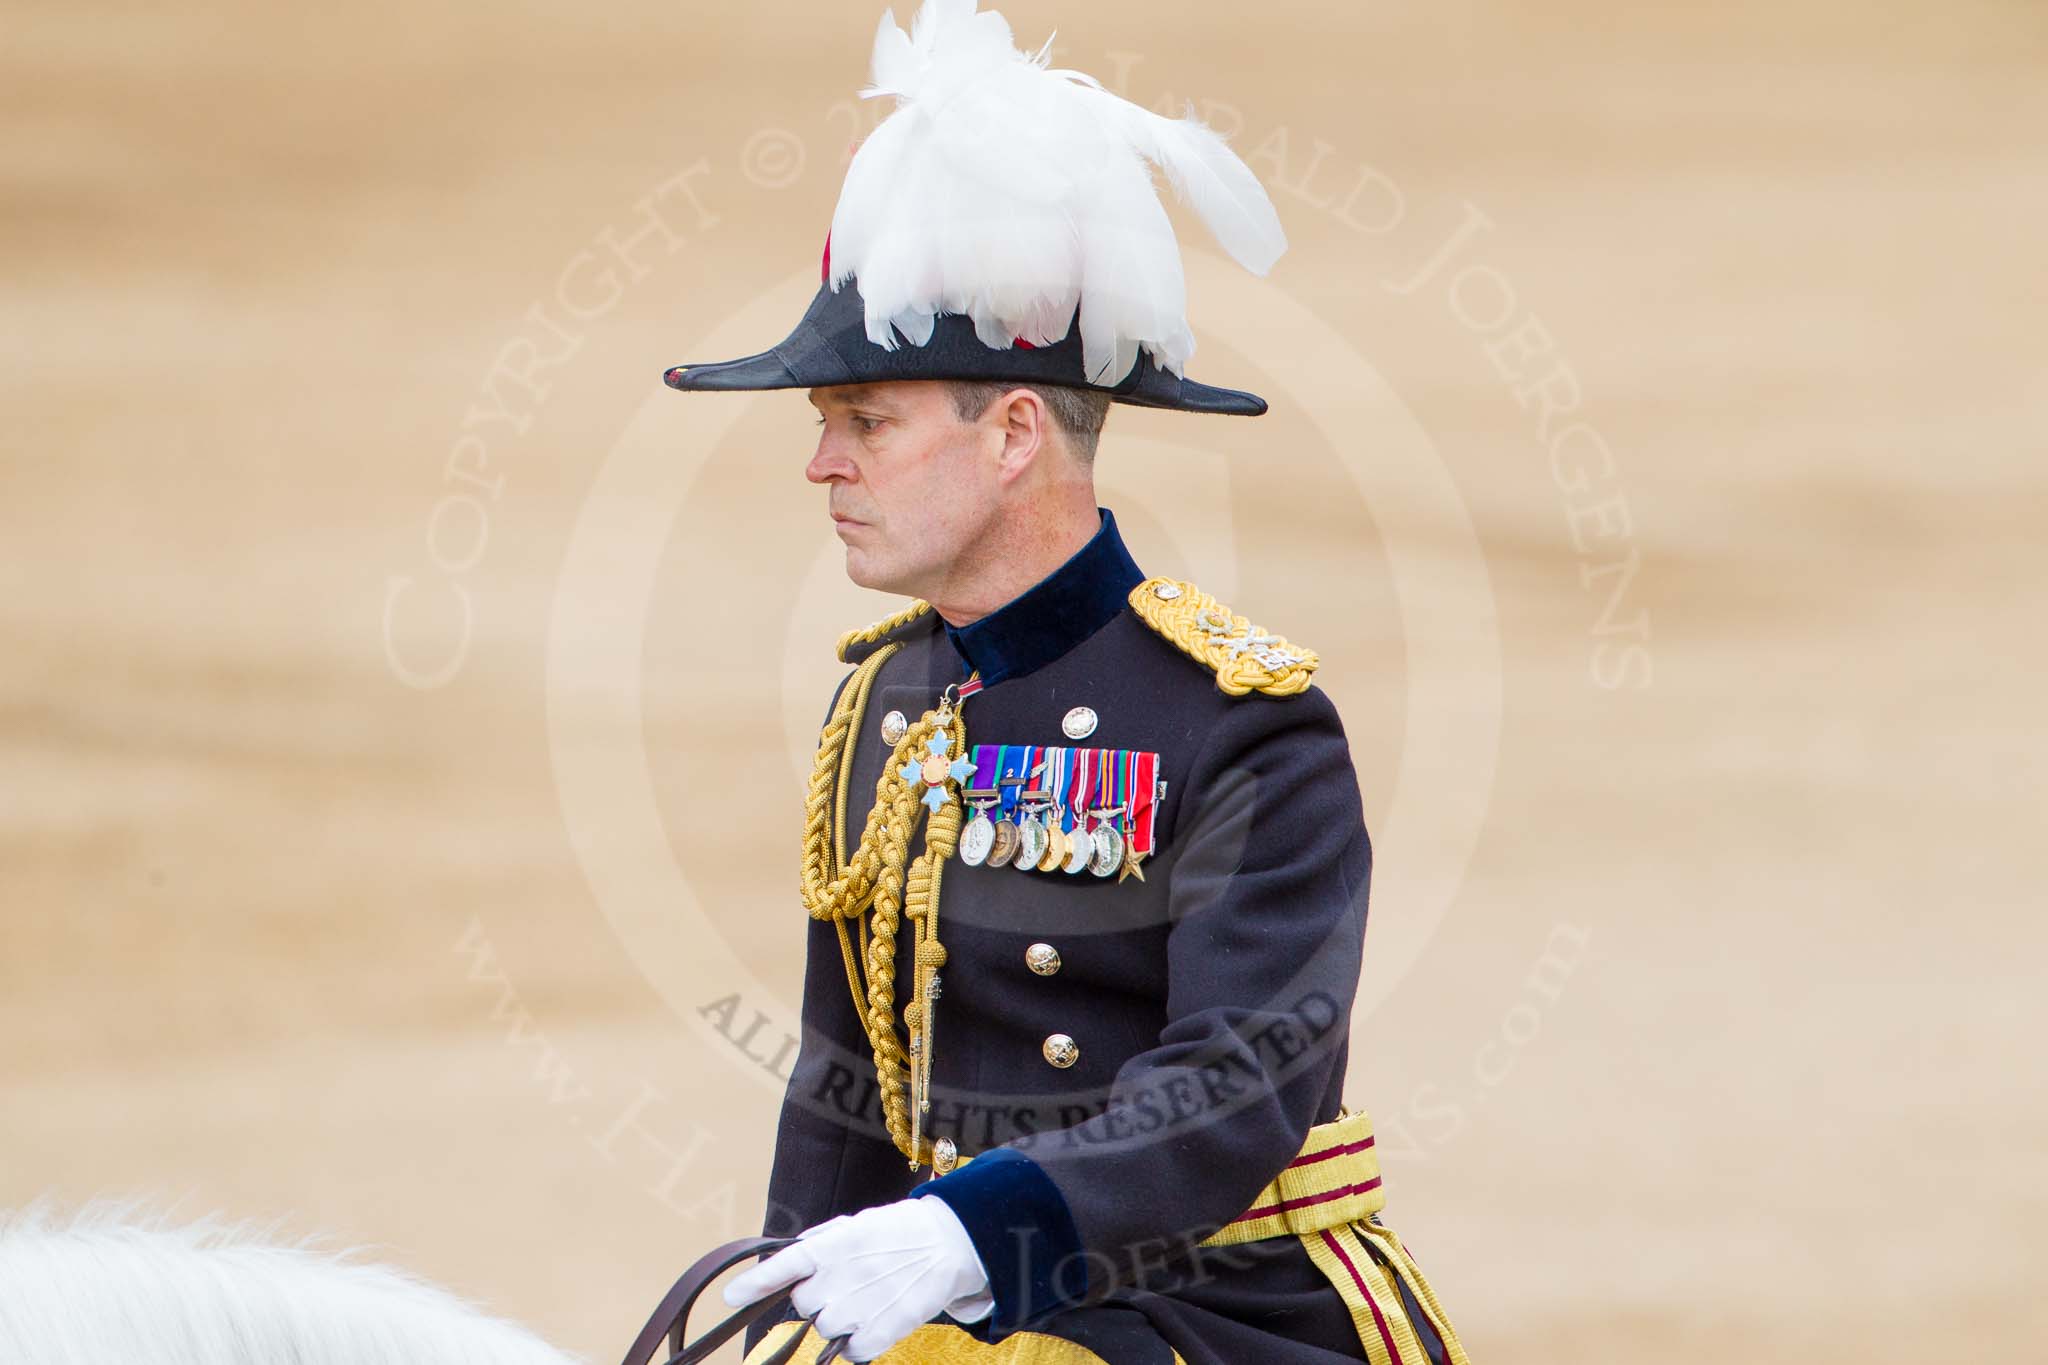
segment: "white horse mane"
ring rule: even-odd
[[[266,1243],[258,1231],[207,1219],[180,1227],[128,1205],[100,1203],[61,1219],[43,1205],[0,1217],[0,1361],[13,1365],[569,1365],[574,1362],[522,1327],[487,1314],[447,1292],[398,1270],[307,1245]]]

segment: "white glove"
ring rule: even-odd
[[[794,1284],[791,1303],[802,1317],[816,1316],[814,1327],[824,1339],[851,1334],[845,1359],[869,1362],[942,1312],[958,1322],[974,1322],[994,1308],[987,1277],[969,1236],[952,1210],[938,1197],[911,1198],[835,1218],[801,1233],[799,1241],[733,1278],[722,1291],[727,1306],[738,1308]]]

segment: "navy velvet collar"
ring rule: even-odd
[[[1018,597],[984,617],[963,627],[945,626],[947,637],[970,671],[979,671],[985,686],[1024,675],[1058,659],[1114,619],[1125,608],[1129,592],[1145,579],[1120,538],[1112,512],[1102,507],[1098,532],[1065,563]]]

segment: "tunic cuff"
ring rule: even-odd
[[[1014,1149],[998,1148],[978,1156],[950,1174],[919,1186],[911,1195],[941,1198],[964,1225],[987,1275],[995,1307],[984,1325],[987,1340],[994,1340],[1084,1299],[1088,1288],[1088,1271],[1079,1235],[1067,1203],[1054,1182],[1038,1164]]]

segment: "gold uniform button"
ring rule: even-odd
[[[934,1142],[933,1157],[933,1167],[935,1174],[942,1176],[951,1172],[958,1165],[958,1156],[956,1144],[949,1138],[941,1137]]]
[[[1075,1041],[1068,1035],[1056,1033],[1047,1037],[1042,1046],[1042,1051],[1046,1061],[1056,1068],[1064,1069],[1073,1066],[1078,1059],[1079,1049]]]
[[[1026,964],[1033,973],[1043,976],[1050,976],[1058,972],[1061,966],[1061,959],[1057,950],[1048,943],[1038,942],[1030,945],[1026,950],[1025,957]]]

